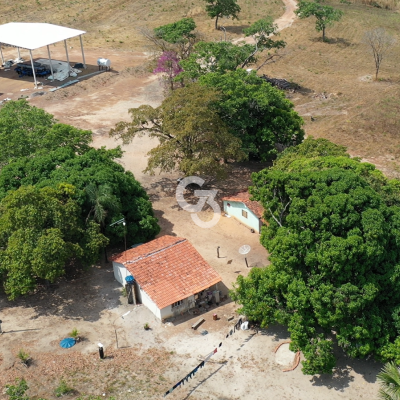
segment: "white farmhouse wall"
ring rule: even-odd
[[[185,311],[190,308],[194,308],[195,300],[194,295],[190,296],[186,299],[183,300],[181,305],[174,308],[170,305],[160,310],[154,302],[144,290],[140,286],[136,281],[137,300],[148,308],[155,316],[161,320],[167,318],[171,317]],[[117,281],[124,287],[126,283],[125,278],[132,275],[126,268],[124,265],[113,261],[113,266],[114,276]]]
[[[123,264],[115,262],[113,262],[113,266],[114,276],[117,281],[123,286],[125,286],[126,283],[125,278],[132,275],[126,268]]]
[[[173,310],[172,309],[171,305],[168,306],[160,310],[160,313],[161,319],[165,319],[173,316],[174,314]]]
[[[256,232],[260,233],[260,221],[258,217],[242,202],[228,201],[224,200],[223,205],[225,213],[235,218],[242,223],[252,229]],[[248,218],[242,216],[242,210],[247,211]],[[229,202],[230,206],[227,206]]]
[[[161,319],[161,311],[154,302],[143,289],[142,289],[139,284],[139,288],[141,300],[142,304],[146,306],[157,318]]]
[[[182,300],[182,304],[176,307],[172,307],[172,305],[170,305],[160,310],[161,312],[161,319],[163,319],[171,317],[177,315],[186,311],[191,308],[195,307],[195,299],[194,295],[192,295],[187,298]]]

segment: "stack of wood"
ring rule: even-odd
[[[272,85],[282,90],[289,90],[293,88],[293,86],[291,83],[284,79],[275,78],[271,78],[264,74],[260,77]]]

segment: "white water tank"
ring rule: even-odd
[[[97,65],[102,67],[107,67],[105,68],[109,69],[111,65],[111,61],[109,59],[103,58],[98,58],[97,61]]]

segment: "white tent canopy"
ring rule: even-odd
[[[36,88],[37,84],[32,57],[32,51],[38,48],[47,46],[50,62],[51,69],[53,73],[50,56],[49,45],[57,42],[64,41],[68,65],[69,63],[69,59],[66,40],[74,37],[79,36],[80,40],[84,67],[86,68],[82,40],[82,36],[80,35],[87,33],[84,31],[78,30],[51,24],[43,23],[16,23],[12,22],[0,26],[0,49],[2,61],[4,65],[4,59],[1,50],[1,43],[17,47],[19,52],[20,48],[26,49],[30,51],[31,60]]]
[[[2,43],[29,50],[32,50],[81,35],[87,32],[78,30],[46,23],[8,23],[0,26],[0,43]]]

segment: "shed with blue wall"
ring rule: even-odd
[[[223,207],[225,214],[233,217],[246,226],[255,232],[260,233],[263,222],[263,208],[258,202],[250,200],[250,196],[247,191],[238,193],[232,196],[225,197],[221,200],[223,200]]]

